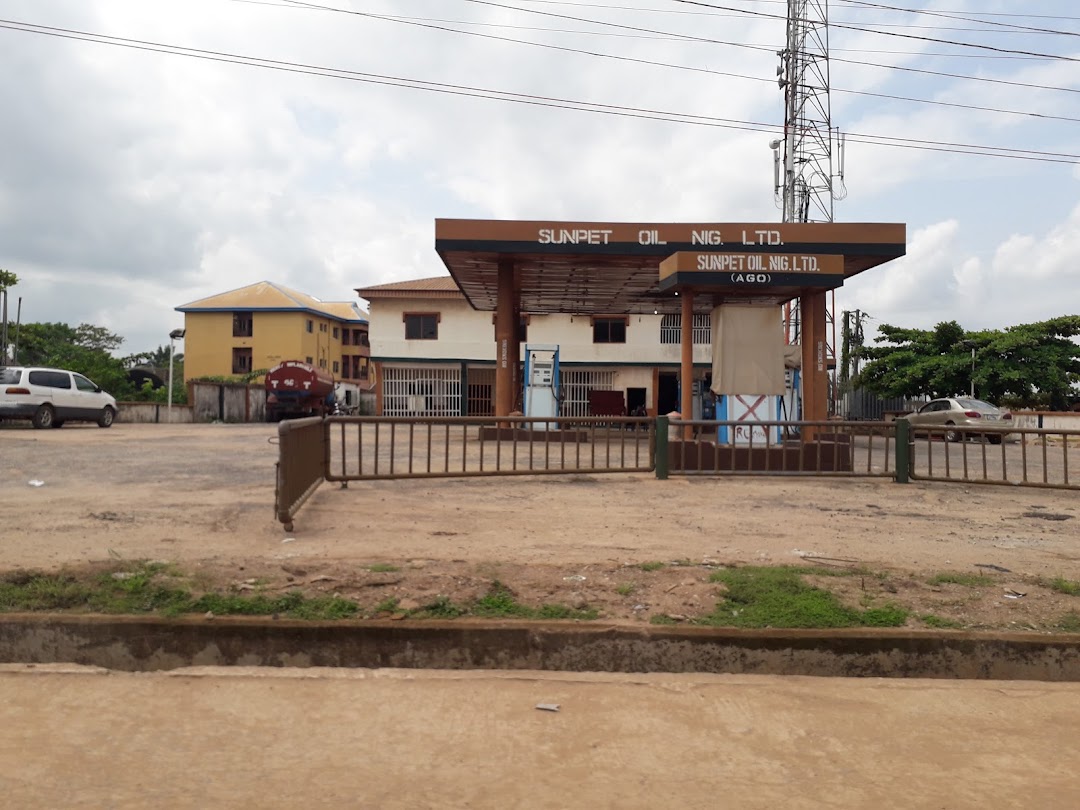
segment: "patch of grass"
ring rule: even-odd
[[[863,612],[856,626],[877,627],[897,627],[902,626],[908,621],[909,611],[901,606],[891,603],[881,607],[869,609]]]
[[[995,581],[992,577],[983,574],[960,572],[943,572],[933,576],[928,580],[928,584],[933,585],[954,584],[972,588],[984,587],[988,587],[993,585]]]
[[[649,617],[650,624],[668,626],[673,625],[677,625],[679,622],[675,619],[665,614],[656,614]]]
[[[512,591],[497,579],[492,584],[487,593],[475,601],[470,609],[474,615],[488,617],[521,617],[527,615],[529,609],[518,603]]]
[[[961,622],[951,619],[933,614],[923,614],[918,617],[926,626],[937,629],[961,629],[965,626]]]
[[[308,599],[295,610],[290,612],[290,617],[301,619],[336,620],[356,617],[360,609],[356,603],[340,597],[333,596]]]
[[[883,627],[904,625],[909,611],[892,604],[865,610],[845,606],[829,591],[808,585],[802,578],[806,568],[786,567],[749,567],[718,571],[711,576],[711,581],[724,583],[728,589],[710,616],[703,618],[702,623],[711,625],[756,628],[772,627],[795,628],[830,628],[864,626]]]
[[[73,578],[60,574],[49,575],[38,572],[18,572],[17,576],[8,575],[0,585],[0,611],[40,611],[67,610],[86,606],[91,594],[90,589]]]
[[[516,618],[556,620],[565,619],[591,620],[597,618],[598,612],[592,608],[574,608],[564,605],[546,604],[538,608],[532,608],[518,602],[513,592],[504,584],[496,580],[485,595],[474,601],[469,610],[472,615],[493,618]]]
[[[1080,633],[1080,614],[1076,611],[1071,611],[1062,616],[1056,624],[1056,629],[1066,632],[1073,633]]]
[[[396,611],[400,602],[400,599],[396,597],[387,597],[387,598],[378,603],[374,608],[374,612],[378,613],[387,612],[391,613]]]
[[[1060,577],[1042,583],[1051,590],[1071,596],[1080,596],[1080,582],[1065,579]]]
[[[397,572],[401,570],[398,566],[386,563],[378,563],[368,566],[367,567],[366,571],[373,573],[390,573]]]
[[[117,614],[157,613],[170,617],[194,613],[212,613],[216,615],[279,615],[291,618],[313,620],[339,619],[353,616],[359,611],[356,603],[337,597],[306,598],[299,590],[273,597],[260,594],[250,595],[210,592],[199,596],[169,581],[173,573],[171,568],[162,564],[126,564],[119,570],[104,573],[86,582],[80,582],[73,577],[61,574],[40,574],[11,578],[0,584],[0,611],[34,611],[65,610]]]
[[[638,588],[638,584],[635,582],[626,582],[618,585],[615,590],[620,596],[629,596]]]
[[[643,571],[650,572],[660,570],[667,566],[665,563],[657,561],[650,562],[645,562],[638,565],[639,568]]]
[[[274,615],[303,620],[334,620],[354,617],[360,611],[356,603],[337,597],[323,597],[307,598],[299,591],[292,591],[278,596],[208,593],[184,605],[178,604],[163,612],[170,614],[209,612],[219,616],[236,615],[259,616]]]
[[[455,603],[447,596],[441,595],[411,614],[410,618],[440,618],[449,619],[459,617],[468,613],[468,609]]]

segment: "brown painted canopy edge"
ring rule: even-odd
[[[845,279],[906,254],[906,226],[902,224],[861,223],[619,223],[436,219],[436,251],[470,303],[479,310],[496,309],[499,261],[508,259],[515,265],[523,312],[611,313],[678,312],[678,301],[673,292],[659,289],[659,263],[677,252],[802,253],[843,256]],[[750,297],[778,303],[799,296],[799,288],[794,287]],[[697,308],[710,307],[716,300],[701,300]]]

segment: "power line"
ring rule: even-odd
[[[992,20],[984,20],[958,13],[924,9],[911,9],[871,2],[867,0],[849,0],[850,4],[868,8],[893,11],[919,15],[973,22],[1025,32],[1059,35],[1064,36],[1080,36],[1077,32],[1026,26],[1011,23],[999,22]]]
[[[540,26],[517,25],[513,24],[400,15],[386,15],[325,6],[306,2],[296,3],[290,0],[226,0],[230,2],[296,10],[318,10],[366,16],[388,21],[449,24],[474,27],[627,39],[669,41],[687,40],[687,35],[672,33],[650,35]],[[830,52],[862,53],[947,58],[1043,61],[1042,57],[1010,55],[939,53],[935,52],[833,47]],[[721,43],[764,51],[773,51],[774,45],[744,43]],[[711,16],[738,16],[734,15],[713,15],[707,12],[689,12],[646,9],[657,13],[696,14]],[[631,7],[591,4],[564,3],[568,5],[580,5],[614,9],[630,9]],[[550,2],[563,5],[559,0],[524,0],[534,2]],[[612,25],[606,22],[582,20],[604,25]]]
[[[647,33],[669,35],[681,40],[729,46],[775,54],[775,48],[771,46],[761,46],[688,35],[684,35],[610,22],[539,11],[480,0],[463,0],[546,16]],[[831,61],[850,64],[965,80],[1043,90],[1080,93],[1079,89],[1007,80],[883,64],[861,60],[853,60],[834,57]],[[618,56],[554,45],[441,27],[437,25],[419,22],[403,21],[408,24],[472,36],[495,39],[538,47],[586,54],[602,58],[621,59],[649,64],[650,60]],[[397,22],[402,20],[393,16],[336,8],[298,0],[283,0],[293,7],[315,9],[386,21]],[[759,82],[761,77],[748,77],[744,75],[703,69],[685,68],[735,78],[749,78]],[[680,66],[657,62],[662,66],[676,68]],[[896,100],[914,100],[904,97],[896,96]],[[856,94],[862,91],[842,91]]]
[[[0,19],[0,29],[204,60],[328,78],[332,78],[528,105],[666,122],[775,134],[778,128],[768,123],[593,102],[415,79],[255,57],[226,52],[201,49],[10,20]],[[1080,164],[1080,154],[874,135],[866,133],[847,133],[850,140],[883,146],[1053,163]]]
[[[963,47],[1004,53],[1037,56],[1058,61],[1080,62],[1080,58],[1015,49],[1004,48],[995,46],[888,31],[879,30],[839,23],[830,23],[830,27],[888,36],[940,43]],[[774,19],[786,19],[786,15],[777,15],[756,11],[750,11],[707,3],[700,0],[673,0],[675,2],[727,11],[738,11],[746,15]],[[464,2],[481,3],[487,5],[502,5],[488,0],[463,0]]]
[[[970,14],[977,17],[997,17],[1043,19],[1074,21],[1080,21],[1080,17],[1074,16],[1038,14],[1028,13],[1005,12],[961,11],[955,11],[943,9],[935,9],[940,13],[963,14]],[[873,5],[860,0],[834,0],[838,5],[851,6],[860,6]],[[772,2],[772,0],[751,0],[751,2]],[[908,9],[901,9],[915,13],[921,13],[917,10]],[[786,2],[786,0],[776,0],[776,2]],[[537,0],[527,0],[532,2]]]
[[[432,29],[452,33],[607,59],[767,83],[772,84],[773,80],[755,76],[618,55],[471,31],[466,31],[429,22],[424,18],[405,18],[331,7],[300,0],[284,0],[292,7],[333,12]],[[1074,117],[959,103],[867,91],[833,88],[834,92],[931,105],[983,111],[998,114],[1076,122],[1080,120]],[[967,80],[1006,84],[1033,89],[1080,92],[1076,89],[1019,82],[897,66],[884,65],[872,62],[834,58],[832,61]],[[717,43],[766,50],[771,54],[773,49],[766,46],[749,46],[737,43]],[[624,26],[611,23],[600,23],[606,25]],[[468,24],[455,21],[454,24]]]
[[[1054,90],[1066,92],[1080,92],[1077,89],[963,75],[950,73],[880,64],[871,62],[833,58],[832,61],[938,76],[1037,89]],[[646,28],[534,10],[486,0],[461,0],[465,2],[479,4],[546,16],[650,33],[669,33]],[[684,35],[683,40],[732,46],[756,50],[766,50],[773,54],[775,49],[688,35]],[[1011,52],[1023,55],[1038,56],[1056,60],[1079,61],[1069,57],[1035,54],[1019,51]],[[295,0],[286,0],[297,5],[313,5]],[[776,15],[763,15],[774,18],[787,19]],[[674,2],[693,2],[693,0],[674,0]],[[693,4],[714,7],[703,3]],[[948,40],[932,40],[948,43]],[[914,37],[918,39],[928,39],[921,37]]]
[[[588,2],[578,2],[571,0],[518,0],[522,2],[540,5],[599,8],[606,9],[665,14],[690,14],[707,15],[709,12],[684,11],[630,6]],[[1000,17],[1062,20],[1071,21],[1080,21],[1080,17],[1056,15],[992,12],[959,11],[937,10],[942,13],[961,14],[970,14],[976,17]],[[861,6],[874,5],[856,0],[833,0],[839,5],[851,6],[853,11],[865,10]],[[743,0],[746,2],[777,5],[786,5],[787,0]],[[898,9],[915,13],[922,13],[914,9]],[[250,3],[254,0],[244,0]]]

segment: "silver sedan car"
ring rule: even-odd
[[[970,436],[985,437],[991,444],[1001,444],[1012,424],[1012,414],[984,401],[963,397],[951,397],[932,400],[907,417],[914,431],[943,435],[947,441],[956,442]],[[987,432],[949,429],[954,427],[975,428],[987,428]],[[928,427],[941,429],[926,432]]]

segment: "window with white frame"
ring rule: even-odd
[[[665,314],[661,320],[660,333],[660,344],[681,344],[681,327],[682,321],[681,314]],[[694,345],[711,345],[712,341],[711,332],[711,315],[707,313],[696,313],[693,317],[692,336]]]

